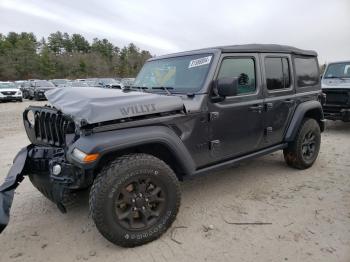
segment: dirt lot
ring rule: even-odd
[[[27,178],[16,192],[10,224],[0,237],[0,261],[184,261],[341,261],[350,262],[350,124],[338,123],[327,123],[327,131],[323,134],[321,152],[315,165],[309,170],[297,171],[287,167],[280,151],[221,172],[182,183],[183,198],[179,214],[173,226],[161,239],[141,247],[130,249],[125,249],[112,245],[99,234],[89,216],[87,194],[83,193],[79,202],[68,214],[61,214],[54,205],[33,188]],[[3,180],[17,151],[28,143],[22,124],[21,115],[23,110],[30,102],[0,104],[0,179]],[[271,223],[271,225],[234,225],[230,222],[254,222],[256,221]]]

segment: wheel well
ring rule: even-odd
[[[164,161],[168,165],[172,168],[179,180],[183,180],[184,174],[185,176],[185,171],[182,164],[178,159],[171,151],[168,147],[160,143],[152,143],[150,144],[146,144],[116,151],[105,154],[100,160],[95,170],[95,177],[99,173],[102,168],[108,163],[121,156],[132,153],[143,153],[152,155]]]
[[[323,120],[323,115],[322,111],[318,108],[314,108],[306,112],[304,116],[306,118],[310,118],[315,119],[318,123],[320,127],[321,131],[324,131],[324,125],[322,121],[320,120]]]

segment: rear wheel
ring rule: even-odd
[[[305,169],[311,167],[317,158],[319,152],[321,139],[321,133],[319,125],[315,119],[306,118],[301,125],[299,130],[296,136],[294,141],[283,151],[285,160],[288,165],[295,168],[301,169]]]
[[[176,176],[170,167],[161,160],[153,156],[145,154],[130,154],[116,159],[104,168],[95,180],[90,192],[90,211],[97,228],[103,236],[113,243],[125,247],[131,247],[141,245],[156,239],[162,235],[171,225],[176,217],[180,203],[180,194],[179,183]]]

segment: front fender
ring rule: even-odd
[[[190,174],[194,172],[195,168],[195,164],[189,152],[179,137],[169,128],[162,126],[150,126],[148,127],[143,127],[109,131],[105,132],[94,133],[88,136],[82,136],[73,144],[68,148],[67,159],[71,162],[83,168],[95,168],[98,163],[98,160],[90,164],[83,164],[76,160],[72,155],[72,151],[76,148],[88,154],[100,153],[100,160],[104,155],[121,150],[143,145],[157,143],[167,147],[175,158],[181,165],[186,174]]]
[[[322,132],[324,129],[324,117],[322,107],[320,102],[313,100],[315,101],[310,101],[304,102],[298,105],[295,111],[292,119],[286,133],[285,138],[285,142],[289,142],[293,141],[305,116],[306,116],[311,112],[312,112],[312,116],[317,120],[320,125],[320,128]]]

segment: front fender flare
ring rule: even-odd
[[[172,130],[167,127],[161,126],[150,126],[148,127],[143,127],[109,131],[104,132],[94,133],[92,135],[80,137],[75,143],[70,146],[67,155],[68,160],[85,169],[90,169],[96,167],[98,161],[90,164],[83,164],[78,162],[72,155],[72,151],[77,148],[87,154],[100,153],[100,159],[103,155],[121,150],[143,145],[157,143],[167,147],[180,164],[186,175],[191,174],[195,171],[195,164],[189,152],[181,140]]]
[[[318,112],[318,119],[316,119],[320,125],[321,131],[325,130],[324,129],[324,117],[322,107],[320,102],[318,101],[308,101],[302,103],[298,105],[295,111],[292,119],[286,133],[285,138],[285,142],[289,142],[293,141],[305,116],[309,111],[314,110]]]

